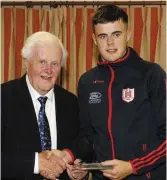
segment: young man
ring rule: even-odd
[[[10,81],[1,85],[1,89],[2,107],[1,111],[2,133],[1,131],[2,139],[2,180],[9,179],[33,180],[44,179],[42,176],[49,179],[56,179],[57,176],[61,180],[65,180],[70,179],[65,171],[66,167],[66,164],[62,159],[57,156],[53,156],[49,159],[47,159],[47,152],[52,149],[62,149],[69,145],[78,133],[79,129],[78,112],[78,104],[76,96],[55,84],[58,77],[62,66],[67,54],[60,40],[53,34],[46,32],[37,32],[28,37],[22,50],[22,55],[27,73],[22,78]],[[57,153],[59,150],[53,150]],[[68,169],[68,173],[70,176],[70,172]]]
[[[91,145],[95,155],[94,161],[100,162],[104,165],[112,165],[112,169],[99,171],[92,171],[93,176],[93,180],[106,179],[119,180],[123,179],[132,180],[143,180],[148,179],[161,180],[165,180],[166,142],[166,74],[159,65],[145,61],[131,48],[126,45],[130,37],[130,31],[128,28],[128,16],[123,10],[116,6],[112,5],[107,5],[98,8],[94,15],[92,20],[93,30],[93,39],[100,53],[100,59],[98,65],[94,68],[82,75],[79,81],[78,94],[80,109],[80,140],[82,137],[82,142],[86,141],[84,150],[88,144],[89,149]],[[87,150],[76,153],[73,151],[75,155],[81,158],[86,157]]]

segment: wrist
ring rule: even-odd
[[[130,162],[128,162],[128,165],[129,175],[133,174],[133,168]]]
[[[63,151],[66,155],[66,158],[68,162],[66,163],[71,164],[74,162],[74,156],[72,152],[68,149],[63,149]]]
[[[129,161],[128,161],[132,169],[132,173],[130,174],[137,174],[135,167],[134,168],[133,164],[131,160]]]

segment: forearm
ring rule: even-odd
[[[139,158],[137,157],[134,159],[129,161],[133,169],[133,173],[136,174],[140,174],[148,172],[166,162],[166,140],[155,149],[153,150],[148,150],[148,153],[144,156]]]

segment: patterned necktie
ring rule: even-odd
[[[39,97],[38,100],[39,101],[41,105],[38,117],[38,123],[40,135],[41,142],[41,146],[43,151],[47,150],[51,150],[51,138],[49,125],[47,117],[45,111],[45,106],[47,98],[48,97]]]

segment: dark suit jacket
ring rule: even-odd
[[[2,99],[1,103],[1,118],[2,124],[1,128],[2,138],[2,179],[8,179],[37,180],[41,179],[41,175],[33,175],[34,169],[35,152],[41,152],[40,139],[39,131],[35,112],[30,94],[26,83],[25,76],[20,79],[10,81],[1,85],[1,95]],[[79,130],[78,111],[78,105],[76,96],[66,90],[62,88],[55,84],[54,90],[55,94],[56,110],[57,134],[57,149],[62,149],[67,147],[71,145],[72,141],[77,135]],[[69,179],[65,171],[59,178],[61,180],[67,180]]]

